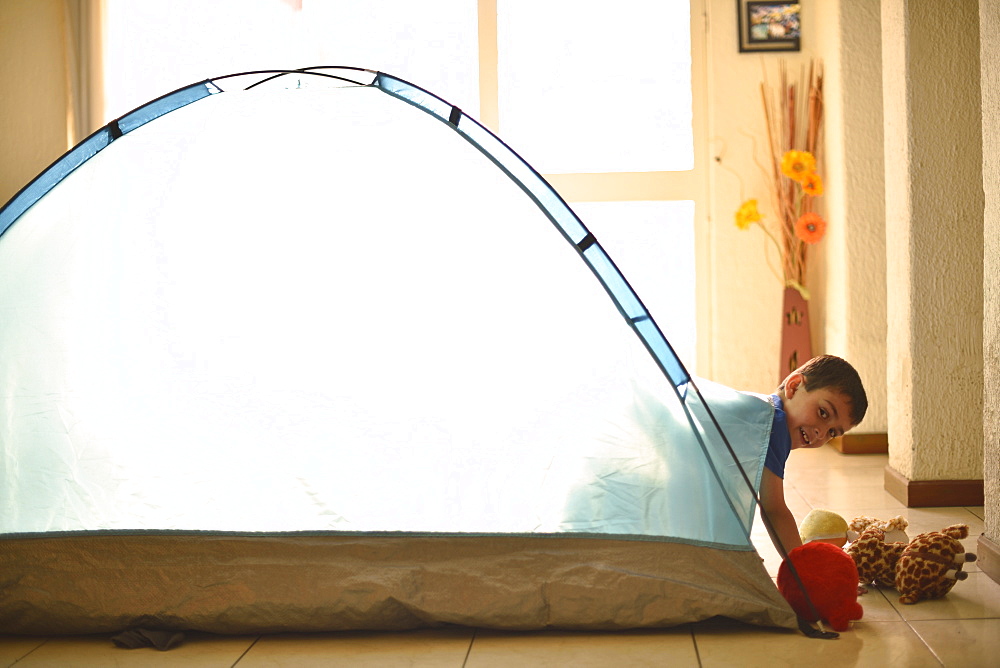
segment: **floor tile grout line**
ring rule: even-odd
[[[261,639],[264,635],[258,635],[250,644],[244,651],[236,660],[232,665],[231,668],[235,668],[252,649]]]
[[[908,620],[904,619],[903,621],[914,635],[918,638],[923,645],[942,666],[946,666],[944,662],[935,651],[923,636],[914,628],[910,622],[915,620]]]
[[[703,668],[702,659],[701,661],[700,652],[698,647],[697,636],[695,630],[695,625],[689,623],[689,630],[692,642],[694,648],[696,661],[699,668]]]
[[[8,668],[12,668],[18,663],[25,659],[33,653],[49,642],[50,638],[49,637],[41,638],[39,643],[27,652],[18,658],[8,665]]]
[[[462,668],[465,668],[469,659],[471,655],[472,648],[475,641],[478,629],[474,628],[469,643],[466,654],[463,660]]]

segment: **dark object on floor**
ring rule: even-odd
[[[144,629],[131,629],[111,637],[116,646],[126,649],[134,649],[148,647],[153,647],[161,651],[166,651],[178,646],[183,642],[184,636],[182,632],[148,630]]]

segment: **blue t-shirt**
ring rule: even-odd
[[[772,394],[769,398],[775,409],[767,452],[764,464],[766,468],[780,478],[784,478],[785,465],[791,449],[791,439],[787,426],[787,417],[783,407],[783,403],[778,395]]]

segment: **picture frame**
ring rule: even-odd
[[[776,51],[795,52],[800,51],[801,29],[801,2],[783,2],[775,0],[736,0],[738,19],[738,29],[739,49],[740,53],[755,52],[772,52]]]

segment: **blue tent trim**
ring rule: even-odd
[[[0,211],[0,236],[4,233],[22,214],[77,168],[93,157],[119,137],[157,118],[218,91],[210,82],[201,82],[175,91],[144,105],[99,129],[61,157],[18,193]]]

